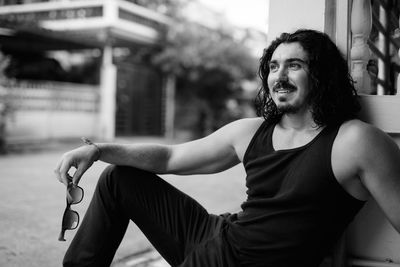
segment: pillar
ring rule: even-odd
[[[371,4],[369,0],[353,0],[351,15],[351,21],[352,43],[350,56],[351,58],[351,73],[353,78],[356,83],[355,86],[358,92],[362,94],[372,94],[371,80],[367,68],[368,61],[371,55],[367,42],[372,28],[372,15]]]
[[[116,87],[117,69],[113,62],[113,50],[111,45],[108,44],[103,48],[102,61],[100,83],[100,102],[99,121],[99,125],[98,138],[104,141],[112,141],[115,136],[115,124],[116,102]]]

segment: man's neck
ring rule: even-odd
[[[283,115],[281,119],[275,128],[273,133],[272,140],[273,146],[275,150],[290,149],[302,146],[308,143],[312,140],[321,132],[324,127],[319,127],[315,122],[312,117],[311,113],[305,116],[301,116],[297,113],[295,114],[287,114]]]
[[[306,111],[308,112],[298,113],[292,113],[284,114],[278,124],[283,129],[298,131],[305,131],[316,130],[320,127],[316,124],[310,111]]]

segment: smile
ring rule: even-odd
[[[281,88],[279,89],[273,90],[276,92],[274,93],[281,94],[288,94],[294,91],[295,90]]]
[[[294,92],[296,89],[296,87],[288,83],[278,83],[273,87],[273,91],[278,94],[288,94]]]

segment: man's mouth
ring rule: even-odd
[[[273,87],[273,91],[279,94],[288,94],[296,90],[296,87],[292,85],[287,82],[279,82]]]
[[[279,94],[287,94],[291,92],[290,90],[280,89],[274,91],[277,92]]]
[[[283,95],[291,93],[296,89],[294,88],[277,88],[273,90],[275,91],[274,92],[278,94],[279,95]]]

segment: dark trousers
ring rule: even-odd
[[[109,266],[131,220],[140,228],[148,239],[171,266],[236,266],[236,261],[231,249],[223,234],[226,224],[223,216],[218,216],[210,214],[197,202],[156,175],[151,173],[130,167],[116,166],[109,166],[102,174],[98,182],[93,198],[78,230],[67,251],[63,262],[64,266]]]

